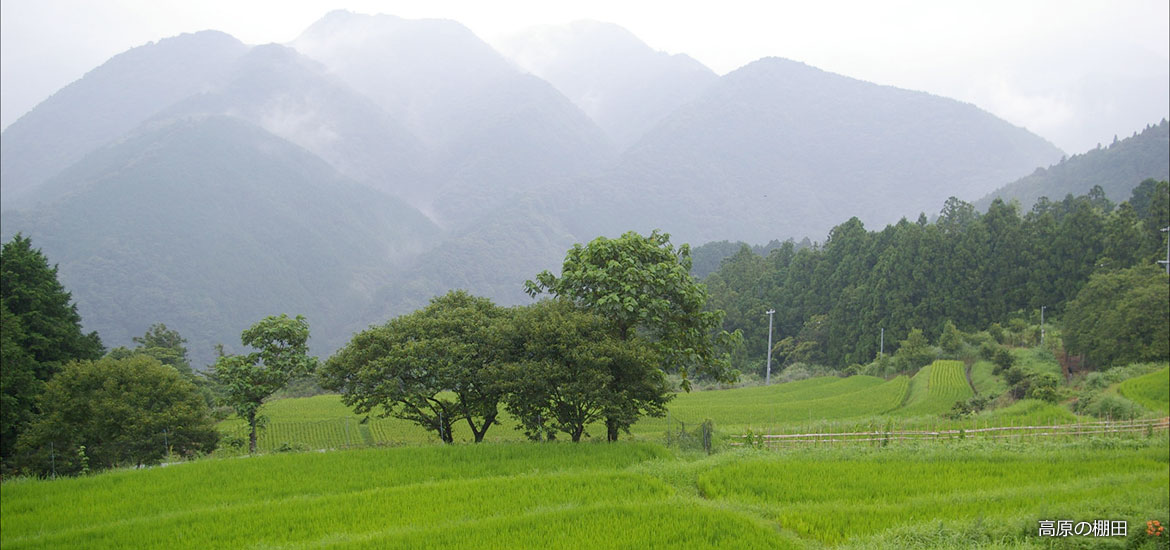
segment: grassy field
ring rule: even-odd
[[[806,431],[872,430],[890,427],[908,429],[940,429],[1073,423],[1093,418],[1078,418],[1067,407],[1028,399],[959,420],[943,418],[955,403],[974,396],[961,361],[936,361],[912,377],[900,376],[888,381],[873,376],[821,377],[781,384],[678,394],[670,403],[665,418],[643,418],[631,428],[634,439],[662,441],[667,434],[695,428],[706,419],[712,419],[719,434],[733,436],[748,433],[790,433]],[[266,405],[263,412],[271,420],[258,437],[261,451],[292,450],[431,443],[437,440],[436,436],[413,424],[393,418],[364,417],[353,414],[335,394],[304,398],[277,400]],[[1121,383],[1118,391],[1155,410],[1167,410],[1167,369]],[[978,361],[972,368],[972,380],[983,395],[1001,393],[1007,388],[1000,378],[991,374],[991,363]],[[487,440],[494,442],[520,441],[525,439],[509,415],[502,414],[497,424],[488,431]],[[246,425],[236,418],[221,423],[220,429],[240,442],[246,437]],[[473,437],[465,424],[455,425],[455,441],[470,442]],[[1038,355],[1020,354],[1036,368],[1051,368],[1037,365]],[[599,435],[605,432],[601,426],[592,426],[588,432]]]
[[[1170,415],[1170,366],[1157,371],[1123,381],[1118,388],[1118,392],[1125,397],[1151,410],[1164,415]]]
[[[981,360],[974,363],[971,368],[971,374],[972,382],[979,394],[987,396],[995,395],[996,396],[1001,395],[1008,390],[1008,386],[1002,378],[993,374],[995,366],[991,361]]]
[[[1121,548],[1141,546],[1145,520],[1168,521],[1167,438],[1096,442],[981,445],[968,441],[916,447],[809,449],[776,453],[746,449],[709,456],[678,454],[652,443],[584,444],[515,443],[366,449],[266,455],[248,458],[211,459],[153,469],[115,471],[87,477],[47,481],[13,480],[0,485],[0,543],[6,549],[47,548],[756,548],[823,548],[844,545],[897,548],[940,548],[939,535],[957,539],[950,547],[1049,547],[1035,534],[1038,520],[1125,520],[1131,537],[1110,540]]]

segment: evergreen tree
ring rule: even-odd
[[[66,363],[76,360],[95,360],[103,354],[103,347],[96,332],[83,334],[80,316],[70,294],[58,281],[56,266],[51,267],[42,251],[32,248],[30,239],[19,234],[0,249],[0,305],[3,309],[3,351],[0,369],[3,373],[1,391],[3,404],[0,439],[0,459],[7,468],[18,435],[37,412],[36,399],[43,387]]]

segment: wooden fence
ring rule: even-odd
[[[808,445],[846,443],[868,443],[875,444],[899,441],[922,441],[973,438],[985,439],[1032,438],[1060,436],[1069,437],[1114,434],[1147,434],[1170,429],[1170,417],[1158,419],[1117,421],[1097,421],[1071,424],[1006,426],[964,429],[926,430],[893,430],[778,434],[746,434],[732,438],[731,445],[751,445],[775,447],[791,445]]]

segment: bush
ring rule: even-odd
[[[809,378],[813,376],[813,372],[808,366],[803,363],[798,362],[790,365],[783,370],[777,378],[777,381],[781,383],[797,381]]]
[[[1009,394],[1016,399],[1031,398],[1052,402],[1058,402],[1060,395],[1058,390],[1060,383],[1059,377],[1052,373],[1046,372],[1034,372],[1020,366],[1013,366],[1005,371],[1004,378],[1009,386]]]
[[[1015,356],[1008,349],[1001,346],[997,346],[992,353],[991,359],[996,366],[996,367],[992,374],[999,374],[1007,370],[1012,368],[1015,363]]]
[[[1074,408],[1079,412],[1089,414],[1097,418],[1119,420],[1128,420],[1140,417],[1144,413],[1144,409],[1139,405],[1123,397],[1115,395],[1109,395],[1093,393],[1078,400],[1077,404]]]

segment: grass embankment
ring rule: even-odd
[[[1170,366],[1157,371],[1123,381],[1118,387],[1118,392],[1123,396],[1153,411],[1166,415],[1170,415]]]
[[[746,450],[699,457],[674,454],[655,444],[540,444],[522,443],[386,448],[198,461],[169,467],[49,481],[15,480],[0,485],[0,543],[5,548],[466,548],[822,548],[841,543],[870,547],[939,548],[938,536],[963,533],[952,547],[1044,545],[1035,534],[1038,520],[1128,520],[1130,539],[1107,541],[1137,546],[1148,519],[1168,520],[1167,438],[992,445],[969,441],[886,448],[850,447],[769,452]]]

